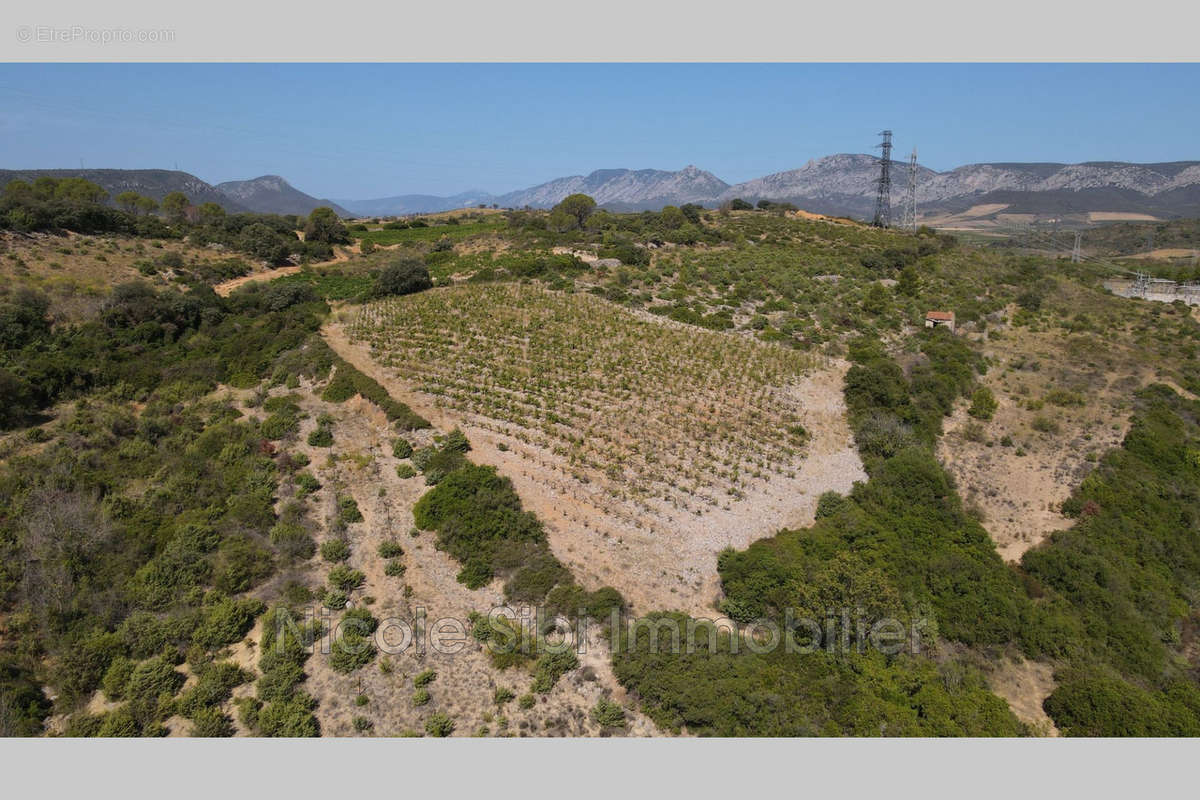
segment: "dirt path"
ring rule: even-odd
[[[267,270],[236,278],[214,285],[213,289],[220,297],[228,297],[232,292],[249,283],[262,281],[268,282],[280,277],[297,273],[301,271],[301,266],[288,266]]]
[[[294,265],[270,269],[233,279],[214,285],[213,289],[219,296],[226,297],[239,288],[251,282],[268,282],[287,275],[295,274],[301,271],[303,267]],[[334,248],[334,259],[310,265],[315,268],[347,261],[350,257],[350,251],[346,248]]]
[[[416,390],[410,381],[375,362],[367,345],[351,341],[341,324],[332,320],[321,332],[334,351],[443,430],[460,426],[473,444],[472,461],[494,466],[512,481],[524,505],[545,523],[552,550],[588,589],[610,584],[622,592],[636,613],[667,609],[716,618],[720,591],[715,561],[724,547],[743,548],[782,529],[811,525],[819,495],[828,489],[844,493],[865,476],[846,421],[841,388],[847,364],[840,362],[809,374],[795,388],[806,408],[805,428],[814,435],[789,477],[777,476],[746,492],[745,498],[699,514],[681,514],[667,521],[648,519],[643,510],[562,474],[555,455],[489,429],[480,418],[448,413],[430,396]]]

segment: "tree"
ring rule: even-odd
[[[753,210],[753,206],[748,202],[740,198],[734,198],[729,205],[730,210],[737,211],[742,211]]]
[[[687,222],[687,218],[678,207],[667,205],[660,211],[658,221],[661,228],[669,230],[676,230],[680,228]]]
[[[139,196],[136,202],[137,210],[144,215],[148,215],[153,213],[158,210],[159,204],[155,199],[147,196]]]
[[[132,191],[124,191],[115,196],[115,201],[121,209],[131,214],[135,214],[138,211],[140,195],[136,192]]]
[[[254,223],[243,230],[238,239],[238,248],[252,257],[274,264],[282,262],[288,256],[288,248],[278,233],[268,226],[262,223]]]
[[[205,202],[199,207],[198,211],[200,222],[205,225],[212,225],[218,223],[224,219],[226,212],[221,206],[214,202]]]
[[[915,297],[919,294],[921,286],[919,276],[914,266],[910,265],[902,269],[899,275],[898,283],[896,288],[899,293],[911,297]]]
[[[186,212],[189,206],[188,198],[181,192],[176,191],[170,193],[165,196],[162,202],[162,208],[169,222],[177,224],[186,220]]]
[[[330,207],[318,207],[311,212],[305,225],[304,230],[306,241],[333,244],[347,243],[349,238],[347,229],[335,212]]]
[[[588,218],[595,210],[597,205],[594,199],[585,194],[578,193],[566,196],[552,211],[560,211],[571,216],[581,230],[584,227]]]
[[[413,258],[402,258],[384,268],[377,279],[373,291],[374,297],[380,297],[409,294],[429,289],[433,284],[427,267],[421,262]]]

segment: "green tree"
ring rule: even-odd
[[[141,196],[136,191],[124,191],[115,196],[115,201],[121,209],[131,214],[137,213]]]
[[[919,294],[921,287],[920,278],[914,266],[910,265],[902,269],[899,275],[898,283],[896,289],[901,294],[910,297],[915,297]]]
[[[200,222],[205,225],[210,225],[218,223],[225,218],[226,212],[221,206],[214,202],[205,202],[199,207],[198,211]]]
[[[421,262],[413,258],[406,257],[389,264],[378,276],[373,291],[374,297],[381,297],[410,294],[431,288],[432,282],[428,268]]]
[[[318,207],[311,212],[304,227],[305,240],[311,242],[324,242],[330,244],[348,243],[349,239],[348,231],[335,212],[330,207]]]
[[[186,218],[186,213],[189,206],[188,198],[181,192],[176,191],[170,193],[165,196],[162,202],[162,208],[169,222],[176,224],[183,222]]]
[[[596,201],[588,195],[581,193],[576,193],[566,197],[551,211],[560,211],[572,217],[579,228],[583,229],[588,218],[596,209]]]
[[[155,199],[147,196],[139,196],[136,202],[137,211],[143,215],[149,215],[158,210],[159,204]]]

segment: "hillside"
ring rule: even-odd
[[[81,177],[98,185],[108,192],[110,201],[122,192],[133,191],[161,202],[166,195],[172,192],[182,192],[196,206],[210,201],[216,203],[230,212],[248,211],[248,207],[198,177],[182,171],[153,169],[41,169],[37,170],[0,170],[0,187],[16,179],[31,182],[40,177]]]
[[[259,213],[292,214],[305,217],[315,208],[323,206],[331,207],[339,216],[346,217],[353,216],[350,212],[330,200],[315,198],[296,189],[283,178],[277,175],[266,175],[250,180],[225,182],[215,185],[217,190],[230,198],[240,206]]]

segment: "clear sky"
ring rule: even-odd
[[[1123,160],[1145,162],[1200,159],[1200,64],[585,64],[260,64],[0,64],[0,168],[101,167],[180,168],[213,183],[280,173],[303,191],[321,197],[362,199],[409,193],[449,194],[478,188],[500,194],[558,177],[612,167],[678,169],[692,163],[731,183],[801,166],[807,160],[838,152],[871,152],[881,128],[894,130],[897,156],[918,147],[921,164],[941,170],[971,162]]]

